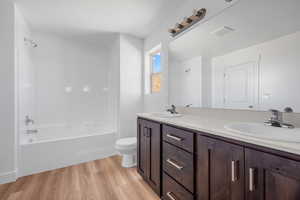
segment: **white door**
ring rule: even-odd
[[[228,67],[225,67],[224,72],[224,108],[235,109],[253,109],[255,105],[255,96],[256,80],[258,80],[255,74],[255,69],[257,62],[251,62]]]

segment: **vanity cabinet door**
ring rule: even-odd
[[[149,172],[148,173],[147,160],[147,156],[148,158],[147,151],[147,136],[146,138],[147,127],[146,129],[144,122],[143,124],[143,120],[138,120],[137,140],[137,169],[140,174],[145,178]]]
[[[145,120],[139,119],[138,122],[138,144],[137,161],[137,165],[138,171],[152,188],[159,196],[161,193],[161,124]]]
[[[196,190],[197,200],[244,200],[244,148],[240,146],[231,144],[221,141],[198,135],[197,138],[197,167]]]
[[[269,154],[249,149],[245,149],[246,169],[246,200],[300,200],[300,162]]]

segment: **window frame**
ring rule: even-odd
[[[161,88],[162,86],[160,85],[159,91],[154,91],[153,88],[153,81],[152,79],[153,75],[160,75],[161,77],[161,85],[162,83],[162,63],[159,64],[161,65],[160,68],[161,68],[160,72],[152,72],[154,71],[153,68],[154,70],[153,63],[153,57],[159,53],[160,55],[160,60],[162,57],[162,53],[161,48],[159,48],[155,50],[150,52],[149,55],[150,72],[149,76],[150,80],[150,92],[151,94],[156,93],[157,93],[161,92]]]

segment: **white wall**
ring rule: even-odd
[[[211,59],[207,57],[203,56],[205,57],[202,57],[202,107],[206,108],[210,108],[212,104],[212,66]]]
[[[31,39],[31,32],[28,25],[19,9],[17,5],[15,5],[15,71],[15,97],[16,119],[15,124],[17,125],[16,130],[15,148],[16,150],[15,156],[17,172],[18,172],[17,176],[19,176],[21,170],[19,164],[20,164],[19,137],[20,139],[18,132],[25,128],[25,116],[29,115],[28,116],[32,118],[35,118],[35,83],[35,70],[34,66],[32,62],[32,45],[27,41],[26,43],[25,39]]]
[[[161,44],[161,54],[162,74],[161,91],[157,93],[145,93],[144,91],[144,111],[147,112],[160,111],[165,109],[168,104],[168,47],[167,45],[169,41],[168,34],[167,34],[163,32],[159,32],[152,35],[145,40],[144,45],[144,52],[148,52],[155,47],[160,44]],[[145,74],[144,71],[143,74]],[[145,76],[144,79],[146,78]]]
[[[169,103],[178,106],[185,106],[190,104],[194,107],[202,107],[202,57],[197,57],[182,61],[178,61],[171,59],[169,63]]]
[[[89,38],[89,36],[64,36],[48,33],[34,32],[33,36],[34,40],[38,43],[38,47],[34,49],[32,57],[36,70],[36,119],[39,125],[47,126],[71,124],[91,124],[102,125],[108,128],[112,128],[112,116],[109,109],[109,105],[112,106],[110,102],[109,95],[114,88],[109,88],[109,78],[110,64],[108,47],[104,41],[107,38],[101,38],[101,35],[95,40]]]
[[[14,94],[15,81],[14,56],[14,6],[11,0],[2,0],[0,3],[0,22],[1,26],[0,31],[0,86],[1,93],[0,94],[0,111],[1,115],[0,132],[0,183],[11,181],[15,178],[16,163],[15,158],[15,127],[14,120],[15,114],[14,101],[15,103]]]
[[[223,78],[223,76],[216,76],[223,72],[223,68],[226,63],[241,63],[251,60],[259,60],[260,78],[258,109],[265,110],[272,108],[281,110],[288,106],[292,107],[296,112],[300,112],[300,96],[298,91],[298,87],[300,82],[299,78],[300,70],[300,61],[299,57],[300,47],[300,32],[296,32],[296,33],[257,45],[230,53],[213,59],[214,75],[214,85],[213,90],[214,98],[213,107],[220,107],[222,104],[222,93],[223,87],[219,80]]]
[[[116,127],[117,136],[121,135],[120,134],[120,117],[119,119],[120,113],[120,34],[113,34],[113,39],[108,49],[109,51],[109,58],[110,68],[108,76],[109,79],[108,84],[109,84],[108,88],[114,88],[114,90],[109,90],[109,103],[113,106],[109,106],[109,111],[112,115],[114,123],[114,127]]]
[[[34,112],[35,104],[35,68],[32,62],[32,52],[33,48],[29,42],[25,42],[24,39],[31,39],[32,37],[29,27],[22,14],[19,10],[17,6],[15,8],[15,22],[16,20],[15,29],[15,33],[16,37],[15,41],[16,51],[16,57],[17,75],[18,77],[16,81],[18,81],[18,97],[19,119],[19,126],[22,130],[26,124],[24,122],[26,114],[27,115],[32,118],[36,117]]]
[[[120,133],[120,137],[136,136],[136,113],[142,112],[142,93],[143,89],[142,84],[142,68],[143,62],[142,63],[143,52],[143,40],[137,38],[132,36],[121,34],[120,37],[120,128],[119,126]]]

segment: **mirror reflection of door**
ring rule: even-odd
[[[254,72],[255,74],[255,63],[251,62],[252,63],[246,63],[234,66],[225,67],[224,72],[224,98],[223,100],[224,104],[224,108],[235,109],[253,109],[255,104],[255,82],[256,78]]]
[[[242,52],[236,53],[229,54],[219,57],[215,57],[212,62],[213,69],[212,78],[212,89],[213,107],[216,108],[239,109],[259,109],[259,101],[260,93],[259,95],[260,81],[260,70],[261,56],[254,53],[251,55],[246,52]]]

